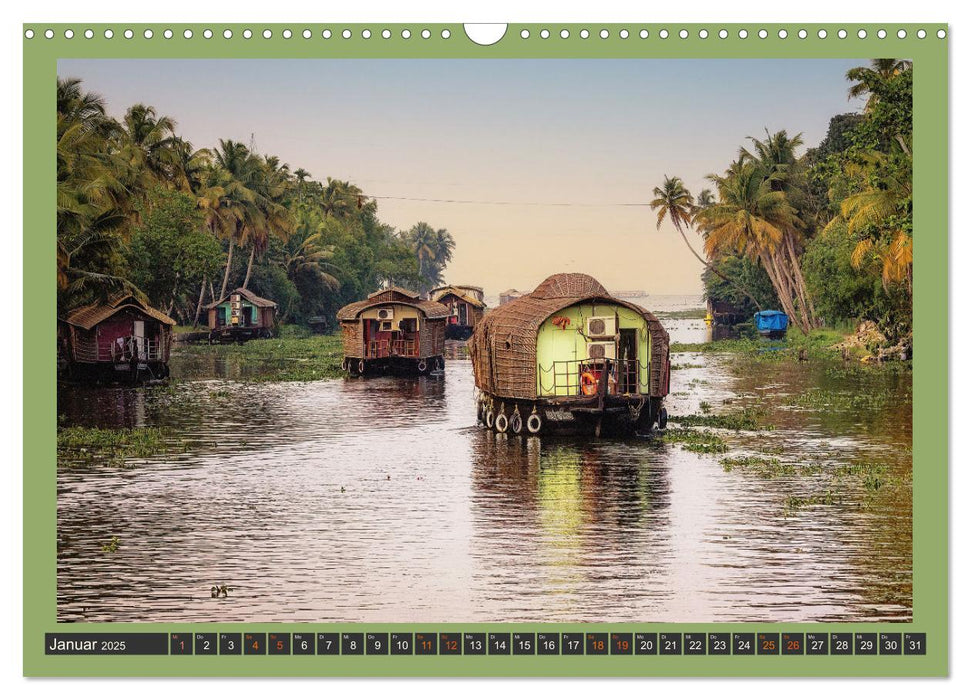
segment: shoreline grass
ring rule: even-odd
[[[186,357],[219,357],[261,365],[257,374],[242,377],[241,381],[309,381],[341,378],[344,374],[341,366],[343,359],[343,348],[341,335],[315,335],[306,330],[295,327],[283,327],[279,337],[268,339],[254,339],[241,344],[191,344],[185,343],[176,345],[174,353]]]
[[[111,463],[121,463],[125,459],[138,457],[145,458],[187,449],[187,445],[184,441],[176,440],[165,430],[155,427],[125,428],[121,429],[74,426],[59,429],[57,435],[58,458],[69,457],[91,460],[107,459]]]

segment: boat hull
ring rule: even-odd
[[[345,357],[342,367],[347,374],[352,377],[391,376],[423,376],[444,369],[444,357],[440,355],[427,358],[418,358],[394,356],[381,358],[367,358]]]
[[[637,434],[649,434],[656,429],[665,427],[667,418],[662,399],[638,395],[612,396],[605,397],[602,407],[596,397],[545,399],[530,401],[511,399],[482,394],[478,401],[477,416],[480,426],[493,431],[513,435],[545,435],[611,437],[625,437]]]

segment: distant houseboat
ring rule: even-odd
[[[58,365],[61,376],[74,380],[103,381],[140,381],[166,378],[170,374],[168,365],[174,320],[130,294],[118,294],[103,303],[97,303],[73,309],[58,320]]]
[[[450,310],[438,302],[420,299],[417,293],[398,287],[392,287],[371,294],[367,299],[349,304],[338,311],[337,318],[341,325],[345,357],[343,363],[344,370],[355,376],[370,374],[397,373],[425,374],[444,368],[445,327]]]
[[[788,327],[788,317],[785,313],[775,310],[758,311],[754,316],[754,322],[757,330],[762,337],[775,338],[781,338],[786,335]]]
[[[500,305],[503,305],[521,297],[526,294],[515,289],[509,289],[505,291],[500,293],[499,297],[499,301]]]
[[[482,288],[465,285],[451,285],[432,290],[430,294],[431,299],[447,307],[450,313],[446,325],[446,339],[467,340],[472,334],[476,325],[482,318],[485,312],[484,292]]]
[[[510,433],[627,434],[665,427],[667,416],[662,402],[669,391],[669,336],[655,316],[635,304],[611,296],[597,280],[585,274],[572,273],[552,275],[530,294],[501,305],[482,320],[469,343],[476,385],[481,393],[478,403],[478,417],[489,429]]]
[[[247,289],[238,288],[221,299],[207,306],[210,343],[227,342],[240,342],[255,338],[269,338],[273,336],[275,317],[276,303],[258,296]]]

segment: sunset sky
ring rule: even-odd
[[[352,181],[378,201],[380,219],[404,230],[420,220],[453,233],[457,249],[445,275],[448,282],[478,284],[492,297],[508,287],[529,290],[552,272],[587,271],[611,289],[644,289],[651,293],[700,293],[700,267],[669,223],[656,230],[656,216],[646,204],[665,174],[681,176],[693,194],[708,185],[704,175],[724,170],[748,136],[764,137],[764,129],[802,133],[809,147],[823,139],[831,116],[861,109],[861,103],[847,100],[846,70],[861,62],[852,60],[354,60],[61,60],[58,75],[83,78],[86,89],[104,95],[111,115],[120,117],[131,103],[144,102],[176,120],[179,133],[198,147],[214,146],[220,138],[250,142],[252,134],[260,153],[271,154],[323,181],[328,176]],[[473,201],[469,203],[431,202],[422,199]]]

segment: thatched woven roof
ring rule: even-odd
[[[449,309],[443,305],[433,301],[419,299],[417,295],[412,296],[411,292],[395,287],[373,293],[368,299],[352,303],[340,309],[337,313],[337,320],[342,321],[351,321],[356,319],[360,313],[369,308],[394,303],[401,304],[419,309],[428,319],[436,319],[447,318],[450,313]]]
[[[210,309],[226,302],[233,294],[238,294],[246,299],[252,304],[257,307],[268,307],[277,308],[276,302],[260,297],[249,290],[244,288],[238,288],[227,294],[221,299],[215,302],[209,304],[204,308]]]
[[[642,315],[647,322],[653,349],[650,376],[650,395],[661,395],[663,384],[663,367],[668,355],[668,335],[654,315],[637,305],[611,296],[599,282],[589,275],[578,273],[563,273],[550,276],[531,293],[510,301],[486,315],[475,331],[469,345],[477,387],[496,396],[529,400],[537,398],[536,364],[537,360],[536,342],[539,328],[545,320],[560,310],[580,303],[603,302],[626,307]]]
[[[486,304],[473,296],[468,295],[464,290],[469,288],[454,286],[446,286],[432,291],[432,298],[437,301],[450,294],[455,296],[467,303],[477,308],[485,308]]]
[[[76,308],[67,313],[63,319],[68,324],[87,331],[124,309],[131,308],[152,318],[166,325],[173,326],[177,323],[165,314],[140,301],[132,294],[122,293],[110,297],[106,303],[97,303]]]

